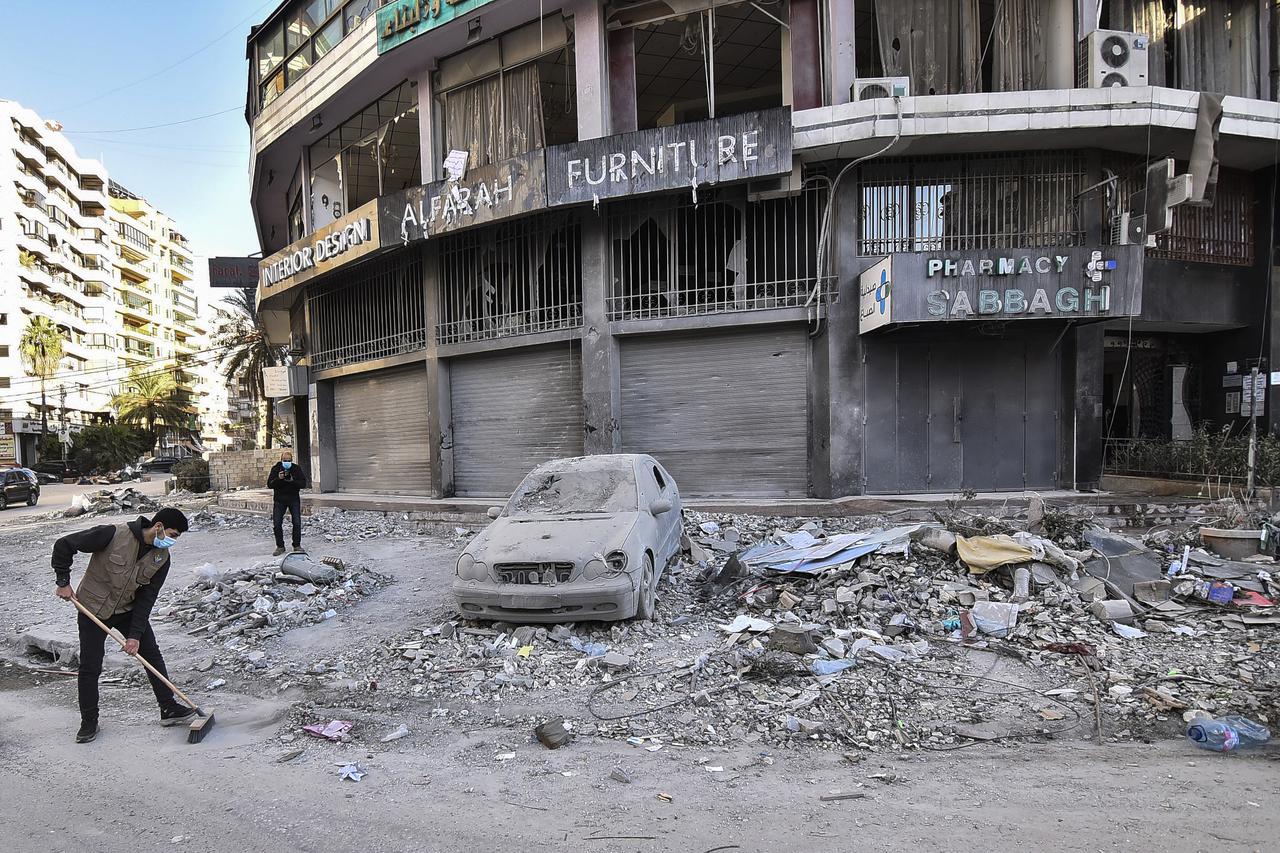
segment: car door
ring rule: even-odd
[[[665,500],[671,503],[672,510],[655,517],[656,527],[659,541],[658,554],[659,572],[663,571],[677,552],[682,531],[680,527],[679,497],[669,477],[653,459],[649,458],[642,463],[645,469],[641,474],[642,480],[646,485],[646,490],[652,494],[655,500]]]
[[[26,495],[21,493],[22,491],[19,481],[20,475],[14,472],[6,472],[4,476],[4,483],[3,487],[6,500],[10,503],[16,503],[26,499]]]

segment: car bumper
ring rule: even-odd
[[[639,599],[634,578],[628,573],[619,577],[592,581],[583,580],[552,586],[529,584],[508,584],[485,581],[454,579],[452,589],[462,615],[469,618],[522,622],[551,623],[582,621],[608,621],[632,618],[635,614]]]

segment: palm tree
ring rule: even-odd
[[[56,372],[64,354],[62,334],[52,320],[43,316],[32,316],[20,340],[19,347],[21,360],[27,372],[39,377],[41,397],[41,439],[40,448],[44,447],[47,430],[46,381]]]
[[[127,424],[143,424],[152,435],[156,444],[159,440],[157,425],[177,426],[190,417],[177,397],[177,382],[170,371],[147,371],[136,368],[131,373],[126,383],[126,388],[113,398],[112,405],[120,422]]]
[[[255,291],[249,289],[235,291],[223,301],[235,312],[233,318],[218,329],[214,340],[215,348],[222,350],[221,363],[224,375],[230,380],[244,382],[249,386],[255,408],[266,402],[266,448],[273,447],[274,407],[266,397],[262,374],[263,368],[286,364],[285,347],[271,344],[256,305]]]

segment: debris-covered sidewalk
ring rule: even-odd
[[[661,587],[660,617],[655,623],[558,625],[550,628],[444,620],[376,648],[355,648],[287,673],[289,683],[378,685],[368,704],[392,696],[431,704],[437,717],[533,727],[562,717],[569,733],[621,740],[650,751],[682,745],[823,743],[840,750],[949,749],[977,742],[1056,736],[1144,739],[1179,734],[1192,713],[1235,713],[1272,723],[1277,692],[1276,587],[1265,556],[1235,562],[1187,545],[1197,531],[1157,531],[1145,542],[1096,527],[1087,516],[1036,504],[1027,517],[1007,518],[951,507],[930,524],[894,525],[877,518],[812,521],[688,515],[684,557]],[[513,707],[527,709],[522,722],[511,717]],[[356,694],[342,701],[359,708]]]

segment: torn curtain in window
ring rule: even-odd
[[[470,154],[468,164],[472,168],[494,163],[545,145],[539,73],[536,62],[524,65],[450,91],[445,95],[445,143],[448,150],[466,150]]]
[[[1253,98],[1259,97],[1259,75],[1258,71],[1259,29],[1257,4],[1252,0],[1180,0],[1175,21],[1178,32],[1178,66],[1179,88]]]
[[[1047,26],[1050,0],[1002,0],[997,7],[993,45],[993,91],[1019,91],[1043,89],[1047,87]]]
[[[978,0],[875,0],[874,6],[881,63],[885,76],[906,76],[910,78],[910,91],[913,96],[937,94],[978,92],[980,87],[979,59],[981,51],[978,6]]]

